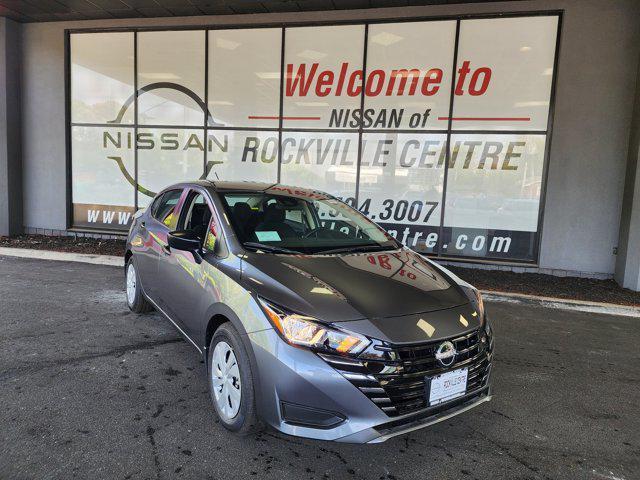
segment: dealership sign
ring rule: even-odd
[[[456,21],[377,24],[368,26],[366,69],[363,65],[364,25],[286,28],[285,58],[280,58],[281,29],[157,32],[125,32],[72,35],[72,175],[75,226],[114,229],[126,229],[136,208],[145,207],[158,190],[177,181],[199,178],[277,182],[324,190],[344,200],[384,227],[401,242],[422,253],[535,261],[557,28],[557,16],[461,20],[456,64],[453,68]],[[138,35],[138,92],[134,87],[134,64],[126,59],[133,53],[134,35]],[[94,48],[108,39],[112,48],[105,52]],[[205,61],[205,42],[209,42],[209,61]],[[205,65],[210,71],[205,83]]]

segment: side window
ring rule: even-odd
[[[176,189],[178,190],[171,190],[164,193],[154,204],[151,212],[153,217],[165,225],[171,230],[175,230],[178,220],[178,215],[176,208],[183,190]]]
[[[216,238],[221,232],[217,225],[216,218],[203,195],[194,191],[191,192],[183,210],[185,212],[181,221],[180,228],[186,230],[193,232],[202,242],[203,247],[210,251],[215,249]]]

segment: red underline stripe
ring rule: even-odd
[[[278,116],[248,116],[248,119],[261,120],[277,120],[281,119],[286,120],[321,120],[321,117],[307,117],[285,116],[282,117]]]
[[[452,117],[454,118],[446,117],[438,117],[438,120],[443,121],[453,120],[454,121],[530,121],[531,117]],[[291,116],[248,116],[248,119],[259,120],[277,120],[281,119],[286,120],[309,120],[316,121],[321,120],[321,117]]]
[[[529,117],[451,117],[453,118],[447,117],[438,117],[438,120],[442,120],[446,121],[450,119],[454,121],[529,121],[532,119]]]

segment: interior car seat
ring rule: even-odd
[[[282,207],[274,203],[267,206],[265,212],[263,221],[258,225],[256,226],[255,231],[276,231],[281,238],[293,238],[297,237],[295,230],[289,225],[285,223],[286,213]]]
[[[191,218],[188,227],[189,230],[193,231],[200,240],[204,240],[211,217],[211,212],[207,204],[195,204],[192,209]]]

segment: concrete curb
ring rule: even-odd
[[[571,311],[575,311],[598,314],[615,315],[640,318],[640,307],[625,306],[616,304],[566,299],[551,297],[529,295],[505,292],[490,291],[482,290],[483,298],[487,301],[510,303],[543,307]]]
[[[63,261],[75,262],[93,264],[99,265],[116,266],[120,267],[124,265],[123,257],[117,256],[86,254],[40,250],[20,248],[0,247],[0,256],[6,256],[22,258],[28,258],[44,260]]]
[[[559,298],[483,290],[483,297],[488,301],[519,304],[573,311],[602,314],[626,316],[640,318],[640,307],[632,307],[614,304],[564,299]],[[12,257],[59,261],[65,261],[121,267],[123,266],[123,258],[118,256],[97,255],[18,248],[0,247],[0,256],[8,256]]]

